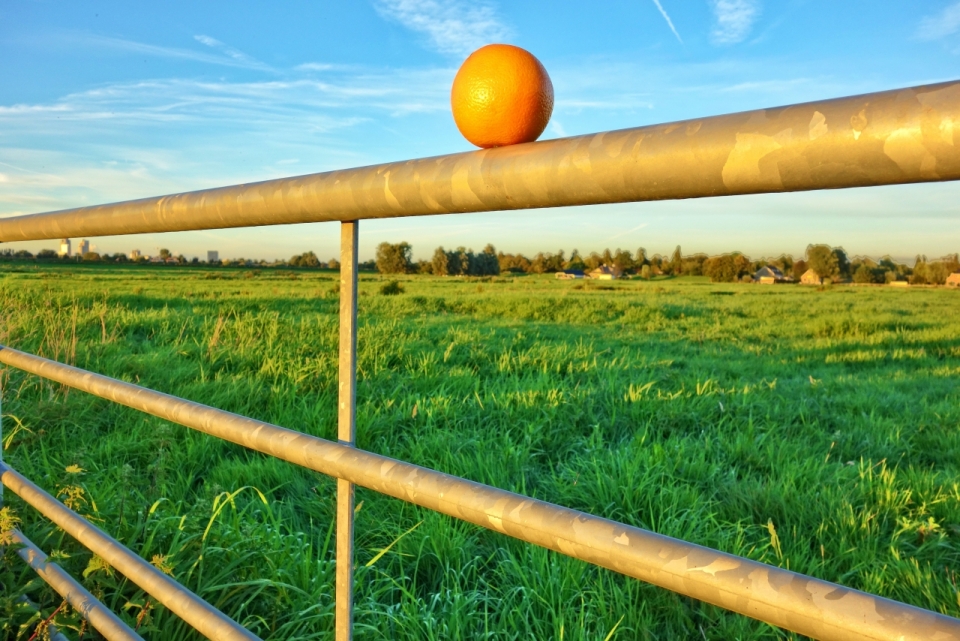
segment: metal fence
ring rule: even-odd
[[[514,146],[0,220],[0,242],[328,221],[341,221],[341,255],[338,442],[328,441],[0,346],[0,363],[337,478],[336,640],[352,639],[352,604],[354,487],[358,485],[820,640],[960,640],[960,620],[824,581],[372,453],[355,448],[358,220],[366,219],[928,182],[960,179],[960,85],[960,81],[839,99]],[[0,461],[0,482],[211,640],[256,639],[253,634],[162,573]],[[108,639],[141,638],[17,531],[21,556]]]

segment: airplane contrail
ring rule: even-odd
[[[655,5],[664,18],[668,25],[670,29],[676,37],[681,44],[683,44],[682,39],[669,16],[661,4],[659,0],[652,0]]]

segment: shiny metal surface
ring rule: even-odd
[[[0,362],[95,395],[302,466],[507,535],[814,638],[835,641],[873,640],[900,641],[960,640],[960,620],[658,534],[339,444],[136,386],[1,346]]]
[[[106,205],[0,219],[0,241],[108,235],[473,212],[871,186],[960,179],[960,80],[892,91],[436,157],[282,179]]]
[[[0,463],[0,482],[78,541],[82,545],[101,557],[114,568],[156,599],[207,638],[216,641],[253,641],[259,639],[196,595],[167,576],[112,538],[66,507],[49,494],[4,463]]]
[[[49,561],[46,554],[39,549],[36,545],[20,532],[15,530],[12,534],[13,539],[23,546],[16,552],[37,574],[69,603],[71,607],[79,613],[104,637],[110,641],[143,641],[142,637],[128,626],[100,602],[78,582],[58,565]]]
[[[359,223],[355,221],[341,223],[339,348],[338,395],[338,443],[352,447],[356,444],[356,371]],[[337,479],[337,520],[336,593],[336,641],[350,641],[353,637],[353,571],[354,549],[354,485],[345,479]]]

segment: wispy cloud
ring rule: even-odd
[[[218,40],[206,35],[200,34],[193,37],[198,42],[223,53],[229,58],[233,60],[240,66],[247,68],[268,71],[274,71],[270,66],[255,59],[234,48],[229,46]]]
[[[954,34],[960,32],[960,2],[955,3],[946,7],[938,14],[926,16],[921,20],[917,34],[922,40],[937,40]]]
[[[715,25],[711,35],[713,42],[722,45],[739,43],[747,37],[760,13],[759,0],[711,0],[715,19]]]
[[[620,238],[627,235],[640,230],[648,226],[648,223],[645,222],[621,233],[615,235],[608,238],[607,241],[616,240],[614,239]]]
[[[153,45],[124,39],[87,34],[69,34],[61,37],[62,40],[88,46],[107,48],[148,56],[175,59],[187,60],[215,65],[262,70],[270,70],[269,66],[254,60],[237,51],[223,45],[224,49],[229,49],[232,54],[224,50],[225,55],[217,55],[205,52],[182,48]],[[223,44],[211,38],[212,43]],[[212,46],[202,41],[198,38],[198,42]]]
[[[674,25],[670,17],[661,4],[660,0],[652,0],[654,4],[664,18],[670,29],[676,37],[678,41],[682,44],[683,42],[680,35]]]
[[[459,0],[443,2],[435,0],[375,0],[375,7],[382,16],[398,22],[409,29],[425,36],[430,46],[441,53],[461,57],[486,44],[505,41],[511,34],[511,30],[499,17],[494,5],[482,0],[467,3]]]

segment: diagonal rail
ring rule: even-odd
[[[15,530],[10,533],[15,543],[21,546],[17,553],[38,575],[52,587],[99,632],[109,641],[143,641],[142,637],[133,630],[108,609],[78,582],[58,565],[50,561],[45,553],[19,531]]]
[[[260,641],[257,637],[183,586],[164,574],[114,539],[62,504],[49,494],[4,463],[0,462],[0,482],[74,538],[85,547],[95,553],[203,635],[213,641]]]
[[[858,187],[960,179],[960,80],[856,96],[457,154],[219,188],[118,203],[0,219],[0,242],[84,236],[97,236],[490,211]]]
[[[832,641],[876,640],[893,641],[960,641],[960,620],[821,580],[453,476],[189,401],[15,350],[0,345],[0,362],[39,376],[351,483],[484,527],[810,637]]]

